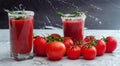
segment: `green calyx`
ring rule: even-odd
[[[86,46],[86,48],[89,48],[93,46],[89,44],[89,45]]]
[[[49,37],[46,37],[47,42],[53,42],[58,40],[56,38],[52,36],[47,36]]]
[[[99,41],[95,40],[93,41],[92,41],[91,45],[94,46],[99,43],[97,42]]]
[[[107,42],[107,38],[105,38],[104,35],[101,39],[105,41],[106,42]]]
[[[51,42],[58,41],[64,42],[64,37],[57,38],[53,36],[49,36],[45,38],[47,41],[47,42]]]
[[[73,45],[68,48],[74,48],[79,47],[77,45]]]

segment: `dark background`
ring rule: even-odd
[[[68,13],[72,10],[74,10],[86,12],[87,17],[85,25],[86,29],[120,29],[120,0],[0,0],[0,29],[7,29],[9,28],[7,12],[4,11],[7,10],[19,10],[23,8],[27,10],[31,10],[35,12],[35,19],[34,28],[37,29],[41,29],[58,28],[62,28],[62,24],[61,19],[56,13],[58,11],[65,12],[63,13]]]

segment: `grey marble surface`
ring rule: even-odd
[[[56,61],[51,61],[47,59],[49,58],[45,57],[34,57],[33,59],[29,60],[22,61],[18,62],[14,60],[10,57],[10,48],[9,35],[9,31],[7,28],[6,30],[0,29],[0,66],[119,66],[120,64],[119,60],[120,61],[119,57],[120,59],[120,30],[85,30],[84,34],[86,35],[84,36],[89,35],[91,34],[96,36],[97,39],[98,37],[98,39],[102,37],[102,36],[106,36],[111,35],[115,37],[117,39],[118,43],[117,49],[112,53],[105,53],[103,56],[97,57],[93,60],[86,60],[81,57],[80,58],[76,60],[72,60],[68,59],[67,58],[66,56],[61,59],[62,60]],[[41,35],[43,34],[45,35],[53,33],[57,33],[63,35],[62,30],[60,29],[56,29],[54,30],[34,30],[34,33]]]

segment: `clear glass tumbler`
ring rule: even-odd
[[[64,37],[70,37],[74,40],[72,41],[79,41],[83,39],[84,35],[84,28],[86,16],[84,13],[82,16],[79,16],[75,17],[77,16],[73,17],[63,17],[62,18],[63,27]],[[66,14],[66,16],[68,15],[69,16],[70,14]]]
[[[11,51],[11,55],[14,59],[18,61],[23,60],[29,59],[33,58],[33,31],[34,17],[34,12],[32,11],[13,11],[8,13],[9,21],[10,38],[10,45]]]

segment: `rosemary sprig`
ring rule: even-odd
[[[25,9],[23,9],[23,10],[19,12],[15,11],[10,11],[7,13],[19,15],[20,14],[25,14]],[[16,16],[12,19],[17,20],[25,19],[25,16],[23,15],[21,16]]]
[[[58,15],[62,17],[80,17],[85,14],[83,13],[85,12],[80,12],[76,11],[72,10],[74,11],[71,11],[69,16],[64,14],[65,13],[59,12],[57,12]]]
[[[58,15],[64,17],[65,17],[65,14],[61,12],[57,12]]]
[[[69,14],[74,15],[71,17],[79,17],[80,15],[80,17],[85,13],[76,11],[71,11],[71,13]]]

